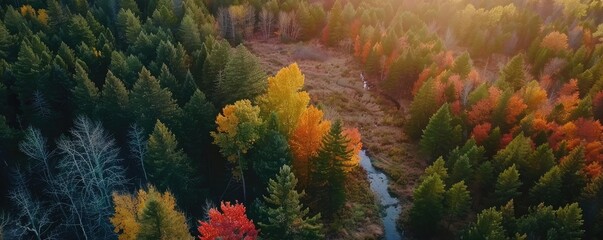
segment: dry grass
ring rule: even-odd
[[[419,156],[416,144],[410,141],[403,131],[404,119],[407,102],[402,102],[400,111],[393,104],[375,92],[364,89],[360,76],[360,67],[349,54],[339,53],[323,47],[314,42],[303,44],[281,44],[275,41],[247,43],[248,47],[258,56],[269,73],[273,74],[281,68],[297,61],[302,71],[305,75],[305,90],[310,93],[312,103],[322,106],[326,117],[333,120],[341,119],[347,127],[358,127],[363,137],[363,143],[375,166],[382,170],[390,176],[390,191],[399,197],[403,204],[403,210],[409,207],[404,203],[410,200],[416,182],[426,165],[426,161]],[[374,235],[361,234],[368,232],[379,232],[373,228],[377,222],[381,231],[381,223],[377,216],[371,215],[364,211],[365,219],[355,217],[358,226],[371,226],[350,230],[347,226],[337,238],[348,239],[374,239]],[[315,56],[320,55],[320,61],[307,56],[299,57],[299,49],[303,49],[303,55]],[[349,212],[363,212],[354,210],[357,199],[353,197]],[[356,189],[355,193],[361,194],[368,189]],[[362,182],[367,183],[366,175],[354,175],[363,178]],[[369,204],[362,209],[370,209]]]

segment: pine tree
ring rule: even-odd
[[[218,82],[217,87],[217,98],[222,106],[233,103],[238,100],[245,99],[253,99],[265,91],[267,85],[265,72],[263,71],[258,59],[242,45],[239,45],[234,51],[225,67],[221,77]]]
[[[117,25],[119,31],[117,35],[120,40],[128,45],[135,44],[138,37],[142,30],[142,26],[140,21],[138,17],[129,9],[122,8],[117,15],[116,25]]]
[[[150,73],[144,66],[142,70],[139,74],[139,77],[132,90],[130,98],[130,105],[135,118],[140,126],[144,128],[146,132],[150,132],[157,119],[163,122],[172,123],[176,120],[181,111],[181,110],[173,99],[170,91],[164,88],[161,88],[158,80],[150,74]]]
[[[582,210],[578,204],[579,203],[572,203],[560,208],[556,210],[555,215],[556,222],[557,227],[548,231],[547,236],[548,239],[569,240],[577,240],[582,239],[585,232],[583,229],[583,225],[584,221],[583,219]]]
[[[471,199],[470,194],[464,181],[459,181],[461,182],[456,183],[449,188],[446,192],[445,197],[445,203],[446,211],[451,217],[455,218],[459,218],[465,216],[465,213],[470,209],[471,203]]]
[[[107,128],[119,136],[125,136],[128,126],[123,123],[129,122],[130,118],[129,111],[129,94],[125,86],[121,80],[113,75],[113,73],[109,70],[106,76],[105,83],[102,90],[99,103],[99,116]]]
[[[275,179],[270,179],[267,187],[268,195],[264,195],[265,206],[262,210],[267,217],[266,222],[259,222],[262,232],[267,239],[314,239],[323,238],[322,229],[322,225],[320,222],[320,214],[308,217],[309,209],[304,207],[300,200],[305,194],[302,190],[300,194],[296,189],[297,181],[289,166],[285,165],[281,167],[279,172]]]
[[[523,86],[525,81],[524,76],[523,68],[524,68],[524,54],[520,54],[513,57],[501,71],[501,81],[505,82],[512,87],[513,91],[517,91]]]
[[[74,47],[80,45],[80,43],[84,43],[89,46],[95,46],[96,42],[96,39],[88,23],[85,18],[78,14],[77,15],[71,16],[67,25],[67,35],[66,39],[70,45],[70,46]]]
[[[461,135],[460,128],[452,126],[452,120],[448,104],[443,104],[440,108],[430,119],[428,124],[423,133],[420,143],[421,149],[433,159],[435,159],[440,156],[444,156],[457,145],[460,140]]]
[[[505,232],[502,225],[502,219],[503,221],[502,213],[493,208],[489,208],[482,211],[477,217],[477,221],[473,224],[472,224],[468,230],[461,239],[476,240],[482,239],[497,240],[505,240]]]
[[[256,147],[250,151],[250,158],[253,163],[253,169],[256,175],[258,176],[262,187],[271,178],[277,174],[280,168],[284,165],[290,165],[292,160],[291,152],[286,137],[281,134],[278,130],[278,122],[276,114],[271,114],[267,122],[266,130],[256,144]]]
[[[340,1],[336,0],[334,4],[329,13],[327,23],[326,29],[328,29],[328,40],[327,44],[330,46],[336,46],[344,37],[344,25],[342,13],[343,11],[343,7]]]
[[[347,144],[346,139],[342,134],[342,127],[340,121],[336,121],[332,126],[328,134],[323,137],[322,146],[317,155],[310,163],[310,196],[312,200],[314,210],[323,213],[328,218],[332,218],[335,213],[339,211],[345,202],[346,196],[344,187],[345,176],[343,162],[350,158],[350,153],[347,149]]]
[[[212,38],[208,38],[204,44],[204,46],[207,52],[207,57],[203,64],[201,84],[199,88],[211,98],[212,102],[216,102],[217,98],[217,84],[219,80],[219,77],[223,71],[225,66],[229,62],[231,53],[231,48],[229,44],[224,40],[216,40]]]
[[[175,137],[169,129],[161,122],[158,119],[153,132],[149,137],[147,146],[148,152],[144,162],[149,175],[150,182],[157,186],[160,191],[165,191],[169,189],[182,201],[187,202],[192,196],[192,190],[197,181],[194,170],[190,161],[184,152],[178,147],[178,143]]]
[[[512,199],[520,195],[519,188],[523,183],[519,180],[520,175],[515,165],[513,165],[507,169],[499,174],[496,185],[495,189],[495,193],[497,204],[503,204]]]
[[[469,53],[465,52],[463,54],[456,58],[450,70],[453,73],[458,74],[462,78],[466,78],[470,72],[472,68],[472,64],[471,59],[469,55]]]
[[[543,203],[553,205],[557,205],[561,204],[562,194],[561,190],[563,185],[562,173],[559,167],[556,166],[552,168],[540,178],[536,184],[530,191],[530,195],[534,203]]]
[[[531,150],[532,143],[531,139],[527,137],[522,133],[520,133],[503,149],[497,152],[493,158],[493,162],[496,168],[499,172],[515,164],[521,166],[521,163],[528,159],[532,152],[532,148]]]
[[[98,101],[99,97],[99,90],[92,81],[88,78],[88,74],[82,65],[84,63],[78,62],[76,64],[74,78],[76,85],[73,91],[75,102],[77,105],[77,113],[87,115],[92,118],[96,117],[96,105]]]
[[[195,92],[183,109],[182,119],[180,123],[181,128],[180,135],[183,139],[182,144],[184,148],[188,151],[192,158],[196,159],[201,158],[211,144],[211,140],[210,131],[215,129],[215,116],[217,115],[217,111],[213,104],[206,97],[204,93],[199,90],[195,90]]]
[[[12,48],[17,40],[16,36],[11,35],[10,33],[3,23],[0,20],[0,57],[4,59],[6,59],[10,54],[13,50]]]
[[[434,106],[437,106],[436,97],[436,93],[434,89],[434,79],[429,79],[423,84],[415,96],[410,106],[409,114],[410,118],[406,126],[406,131],[412,138],[419,139],[422,135],[422,130],[426,127],[429,122],[431,116],[437,111]]]
[[[186,50],[190,52],[193,52],[198,49],[202,47],[202,41],[198,26],[191,16],[187,14],[182,19],[179,29],[179,33],[180,39]]]
[[[473,181],[472,177],[474,172],[474,164],[466,155],[462,155],[459,159],[455,161],[451,171],[450,180],[452,182],[464,181],[470,183],[474,182]]]
[[[580,146],[573,149],[568,155],[561,159],[558,165],[562,176],[562,180],[563,184],[561,189],[563,202],[564,203],[574,202],[578,200],[576,196],[579,196],[580,192],[586,185],[587,180],[584,172],[585,164],[584,151],[584,147]]]
[[[120,1],[119,2],[119,6],[120,8],[125,10],[129,10],[134,14],[138,16],[141,14],[137,4],[135,0],[122,0]]]
[[[424,180],[424,178],[425,178],[434,174],[435,174],[439,175],[442,180],[442,181],[446,181],[448,177],[448,170],[445,165],[446,163],[443,158],[444,157],[439,157],[439,158],[426,168],[423,175],[422,175],[420,180]]]
[[[428,237],[433,233],[432,229],[437,227],[444,213],[444,207],[443,202],[445,193],[444,184],[438,175],[431,175],[422,182],[419,185],[414,191],[413,196],[414,199],[413,204],[410,210],[409,217],[410,224],[415,232],[422,237]]]

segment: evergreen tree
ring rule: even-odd
[[[183,214],[178,212],[174,208],[175,206],[173,198],[169,198],[171,202],[165,202],[151,195],[144,206],[138,220],[140,227],[137,235],[137,239],[144,240],[167,239],[189,239],[191,238],[185,218]]]
[[[448,170],[445,165],[446,164],[443,158],[444,157],[439,157],[439,158],[426,168],[423,175],[422,175],[420,180],[424,180],[424,178],[425,178],[434,174],[435,174],[439,175],[442,180],[442,181],[446,181],[448,178]]]
[[[451,182],[466,181],[464,182],[472,183],[473,181],[472,176],[474,176],[474,164],[466,155],[462,155],[457,161],[456,160],[452,168],[450,179]]]
[[[141,22],[137,16],[129,9],[122,8],[117,15],[116,24],[118,28],[117,36],[120,41],[129,45],[135,44],[138,37],[142,30]]]
[[[524,67],[524,54],[520,54],[513,57],[501,71],[501,78],[500,80],[506,83],[515,91],[519,90],[523,86],[525,82],[523,69]]]
[[[102,92],[101,93],[99,104],[99,115],[106,127],[108,129],[119,136],[125,136],[127,131],[127,125],[123,123],[130,122],[129,107],[129,94],[125,86],[121,80],[113,75],[113,73],[109,70],[106,77]]]
[[[168,128],[161,122],[158,119],[153,132],[149,137],[147,146],[148,152],[144,162],[149,175],[149,180],[161,191],[171,190],[179,200],[188,203],[188,200],[197,196],[191,196],[194,191],[194,187],[197,182],[194,169],[191,165],[190,161],[184,152],[179,148],[176,138]]]
[[[179,136],[183,139],[182,144],[192,158],[197,159],[203,157],[211,143],[210,131],[215,129],[215,116],[217,115],[217,111],[213,104],[209,101],[207,99],[204,93],[197,89],[183,109],[182,119],[180,122],[181,130]]]
[[[138,16],[140,16],[140,11],[136,2],[136,0],[123,0],[119,1],[119,6],[120,8],[125,10],[129,10],[134,14]]]
[[[309,209],[304,207],[300,200],[305,194],[302,190],[301,194],[296,190],[297,180],[288,164],[281,167],[275,179],[270,179],[267,187],[268,195],[264,196],[265,207],[260,210],[267,216],[266,222],[259,222],[264,237],[268,239],[314,239],[323,238],[322,229],[322,225],[320,222],[320,214],[308,217]]]
[[[437,227],[444,213],[444,207],[443,202],[445,193],[444,184],[438,175],[431,175],[422,182],[419,185],[414,191],[413,196],[414,199],[412,207],[410,210],[409,217],[410,225],[417,234],[422,237],[428,237],[435,232],[432,230]]]
[[[174,123],[175,119],[179,116],[181,110],[173,99],[170,91],[164,88],[161,88],[158,80],[150,74],[150,73],[144,66],[142,70],[139,74],[139,77],[132,90],[130,99],[132,112],[139,125],[144,128],[146,132],[150,132],[157,119],[169,123]]]
[[[345,202],[346,198],[344,186],[345,176],[343,162],[350,158],[350,153],[347,149],[347,140],[342,134],[342,130],[341,121],[337,121],[332,125],[328,134],[323,137],[322,146],[315,159],[311,160],[310,175],[310,196],[312,200],[314,210],[318,210],[328,218],[332,218],[335,213],[339,211]]]
[[[421,149],[433,159],[435,159],[440,156],[444,156],[459,143],[461,136],[460,126],[453,127],[448,103],[444,104],[440,108],[430,119],[428,124],[423,133],[420,143]]]
[[[250,153],[250,158],[253,163],[253,170],[261,182],[260,186],[264,186],[270,178],[277,174],[279,170],[282,166],[291,164],[292,157],[287,138],[278,131],[277,118],[275,114],[271,114],[270,118],[268,119],[266,129],[257,143],[255,148]]]
[[[422,135],[422,130],[426,127],[430,120],[430,117],[437,111],[434,106],[437,106],[436,96],[436,92],[434,90],[434,80],[433,78],[426,81],[420,88],[414,98],[410,106],[409,114],[410,118],[406,125],[406,131],[412,138],[419,139]]]
[[[531,139],[527,137],[522,133],[520,133],[503,149],[497,152],[493,158],[493,162],[495,166],[497,171],[500,172],[509,167],[513,165],[520,165],[529,158],[532,153],[532,143]]]
[[[557,227],[548,231],[547,236],[548,239],[569,240],[576,240],[583,239],[584,232],[583,227],[584,220],[583,219],[582,210],[578,204],[579,203],[572,203],[556,210],[555,215],[555,222]]]
[[[502,213],[493,208],[489,208],[482,211],[477,217],[477,221],[469,227],[468,231],[464,235],[461,239],[476,240],[482,239],[495,240],[505,240],[505,232],[502,225],[502,219],[503,221]]]
[[[328,40],[327,44],[330,46],[336,46],[345,36],[345,31],[342,13],[343,11],[343,7],[340,1],[336,0],[334,4],[329,13],[327,22],[326,31],[328,31]]]
[[[230,45],[224,40],[216,40],[212,38],[208,38],[208,40],[203,44],[207,52],[207,57],[203,64],[202,75],[201,83],[199,87],[202,91],[212,98],[212,102],[216,102],[217,98],[216,86],[219,80],[219,77],[223,71],[225,66],[229,62],[231,49]]]
[[[225,67],[221,77],[218,82],[217,87],[218,101],[222,106],[233,103],[238,100],[243,99],[253,99],[265,91],[267,83],[266,81],[267,77],[258,59],[242,45],[239,45],[234,51]]]
[[[74,78],[76,85],[73,91],[75,103],[77,104],[77,113],[86,115],[93,118],[96,117],[96,105],[99,99],[99,90],[92,81],[88,78],[88,74],[82,65],[83,63],[78,61],[76,62]]]
[[[562,173],[559,167],[556,166],[552,168],[540,178],[534,187],[530,190],[530,194],[532,198],[534,203],[542,203],[554,205],[558,205],[561,204],[562,193],[561,191],[563,184]]]
[[[12,49],[14,45],[17,40],[16,36],[11,35],[10,33],[3,23],[0,20],[0,57],[4,59],[7,59],[11,52],[15,51]]]
[[[183,17],[179,28],[179,32],[180,40],[184,46],[187,51],[192,52],[200,48],[201,48],[203,40],[199,31],[197,24],[191,16],[187,14]]]
[[[507,169],[499,174],[495,188],[495,192],[496,200],[497,204],[503,204],[512,199],[520,195],[519,188],[523,183],[519,180],[520,175],[515,165],[513,165]]]
[[[587,180],[584,171],[585,166],[584,151],[584,147],[580,146],[575,148],[565,157],[560,160],[559,167],[560,171],[562,175],[562,180],[563,184],[561,190],[563,203],[567,203],[577,201],[577,197],[579,196],[580,192],[586,185]]]
[[[453,185],[446,191],[445,198],[445,203],[446,211],[451,217],[455,218],[459,218],[465,216],[466,212],[470,209],[471,203],[471,199],[470,194],[464,181],[462,181]]]
[[[462,78],[466,78],[470,72],[472,68],[472,64],[471,59],[469,55],[469,53],[465,52],[463,54],[456,58],[450,70],[453,73],[458,74]]]
[[[79,15],[74,15],[70,17],[67,26],[67,35],[66,40],[68,40],[69,45],[73,47],[80,45],[80,43],[84,43],[89,46],[95,46],[96,42],[96,39],[88,23],[85,18],[78,14]]]

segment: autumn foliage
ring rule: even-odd
[[[200,234],[198,239],[205,240],[212,240],[216,239],[231,240],[252,240],[257,239],[259,233],[254,224],[253,221],[248,219],[245,213],[246,209],[244,205],[240,203],[231,204],[230,202],[222,202],[219,210],[215,208],[210,209],[208,213],[208,221],[199,221],[200,225],[198,228]]]

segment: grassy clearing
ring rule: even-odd
[[[360,67],[349,54],[332,51],[321,46],[314,42],[303,44],[281,44],[275,41],[267,42],[250,42],[246,45],[258,56],[269,74],[273,74],[281,68],[294,62],[298,63],[305,76],[305,90],[311,94],[311,102],[322,107],[326,117],[330,119],[341,119],[346,126],[357,127],[363,136],[363,144],[373,161],[374,166],[384,171],[391,178],[390,185],[390,191],[400,198],[403,204],[403,213],[409,207],[404,203],[410,200],[416,181],[426,166],[425,162],[417,153],[417,146],[408,139],[403,130],[406,103],[401,103],[402,107],[399,111],[395,105],[375,92],[364,88],[360,75]],[[351,174],[355,181],[348,181],[349,196],[352,196],[339,222],[332,223],[332,228],[343,227],[333,238],[350,239],[374,239],[382,229],[382,224],[377,213],[375,199],[368,185],[366,174],[362,169],[358,169],[358,173]]]

